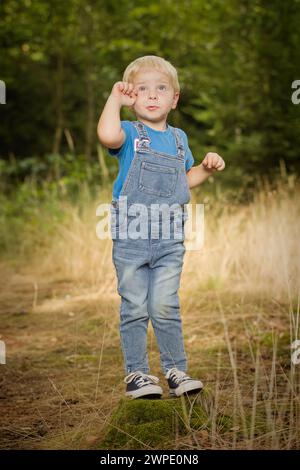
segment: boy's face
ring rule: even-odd
[[[152,69],[144,68],[137,73],[133,79],[134,91],[137,93],[136,100],[132,107],[138,119],[141,119],[147,122],[155,122],[157,123],[165,121],[171,109],[175,109],[179,98],[179,92],[175,92],[169,78],[165,73]]]

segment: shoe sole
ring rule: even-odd
[[[149,399],[156,399],[160,398],[163,394],[163,392],[161,388],[157,386],[150,386],[152,385],[133,391],[124,393],[126,394],[124,395],[132,399],[142,398]]]
[[[203,388],[203,385],[201,381],[193,381],[193,383],[188,383],[180,385],[176,390],[170,390],[168,394],[172,397],[178,397],[182,395],[190,395],[200,393]]]

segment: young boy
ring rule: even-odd
[[[170,207],[174,204],[183,207],[190,199],[190,188],[200,185],[214,170],[223,170],[225,166],[223,159],[216,153],[208,153],[200,165],[193,166],[194,161],[185,132],[166,123],[170,110],[176,108],[180,90],[176,69],[165,59],[155,56],[143,56],[128,65],[121,81],[115,83],[100,117],[97,130],[100,142],[109,149],[109,153],[118,157],[119,173],[113,187],[113,198],[111,204],[111,216],[121,216],[121,201],[126,200],[127,206],[125,219],[114,221],[114,228],[117,236],[113,241],[112,255],[118,281],[118,292],[121,297],[120,320],[120,334],[125,366],[126,395],[131,398],[161,398],[163,391],[158,384],[159,378],[149,374],[147,350],[147,329],[150,318],[158,344],[162,369],[169,386],[170,396],[177,397],[187,393],[197,393],[203,388],[202,382],[187,375],[187,362],[183,341],[178,292],[185,250],[184,237],[161,238],[160,230],[153,232],[153,220],[149,222],[150,236],[147,230],[147,237],[122,237],[121,233],[132,216],[130,208],[141,204],[150,216],[150,207],[165,204]],[[134,112],[138,121],[120,121],[120,108],[128,105]],[[172,216],[169,222],[172,229],[178,228],[178,222]],[[179,225],[184,226],[184,215]],[[158,225],[160,229],[162,224],[159,218]]]

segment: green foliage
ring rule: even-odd
[[[170,112],[169,122],[186,130],[196,162],[200,162],[208,150],[215,150],[223,156],[227,164],[226,171],[228,180],[235,181],[239,170],[243,178],[262,173],[271,175],[281,159],[285,160],[288,170],[299,172],[300,124],[298,106],[291,103],[292,81],[300,79],[299,42],[300,5],[298,0],[286,2],[276,0],[270,5],[263,0],[219,0],[151,1],[141,0],[136,3],[126,0],[117,2],[85,0],[73,0],[66,2],[39,0],[11,0],[0,4],[0,26],[1,78],[7,84],[7,104],[0,107],[1,120],[0,133],[0,155],[14,167],[6,172],[7,176],[15,177],[14,159],[18,161],[18,172],[25,176],[34,172],[37,178],[42,178],[57,157],[52,154],[74,154],[72,161],[59,157],[57,172],[75,166],[71,177],[80,181],[86,174],[80,161],[85,154],[87,167],[96,165],[97,121],[114,82],[121,79],[125,67],[138,56],[149,54],[161,55],[172,62],[178,70],[181,87],[181,95],[177,110]],[[71,187],[69,170],[61,184]],[[122,109],[122,119],[128,119],[130,114],[127,109]],[[109,158],[109,165],[114,167],[116,160]]]
[[[39,157],[30,157],[17,160],[15,159],[10,161],[0,160],[0,171],[2,178],[2,183],[9,192],[12,183],[16,184],[26,180],[36,184],[41,187],[46,184],[60,186],[61,188],[65,187],[66,191],[75,193],[84,182],[88,182],[92,185],[99,183],[101,178],[99,163],[88,164],[84,155],[80,155],[76,156],[68,153],[64,155],[54,154],[46,154],[43,158]]]
[[[118,407],[114,412],[109,425],[104,439],[98,448],[105,449],[140,449],[152,447],[166,448],[171,445],[175,438],[176,433],[183,435],[193,432],[193,430],[205,429],[210,427],[210,420],[205,410],[200,405],[182,397],[178,399],[151,400],[139,399],[135,400],[125,399],[121,400]]]

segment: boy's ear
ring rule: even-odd
[[[177,105],[178,99],[179,101],[180,94],[179,92],[175,92],[174,95],[173,100],[172,109],[175,109]]]

